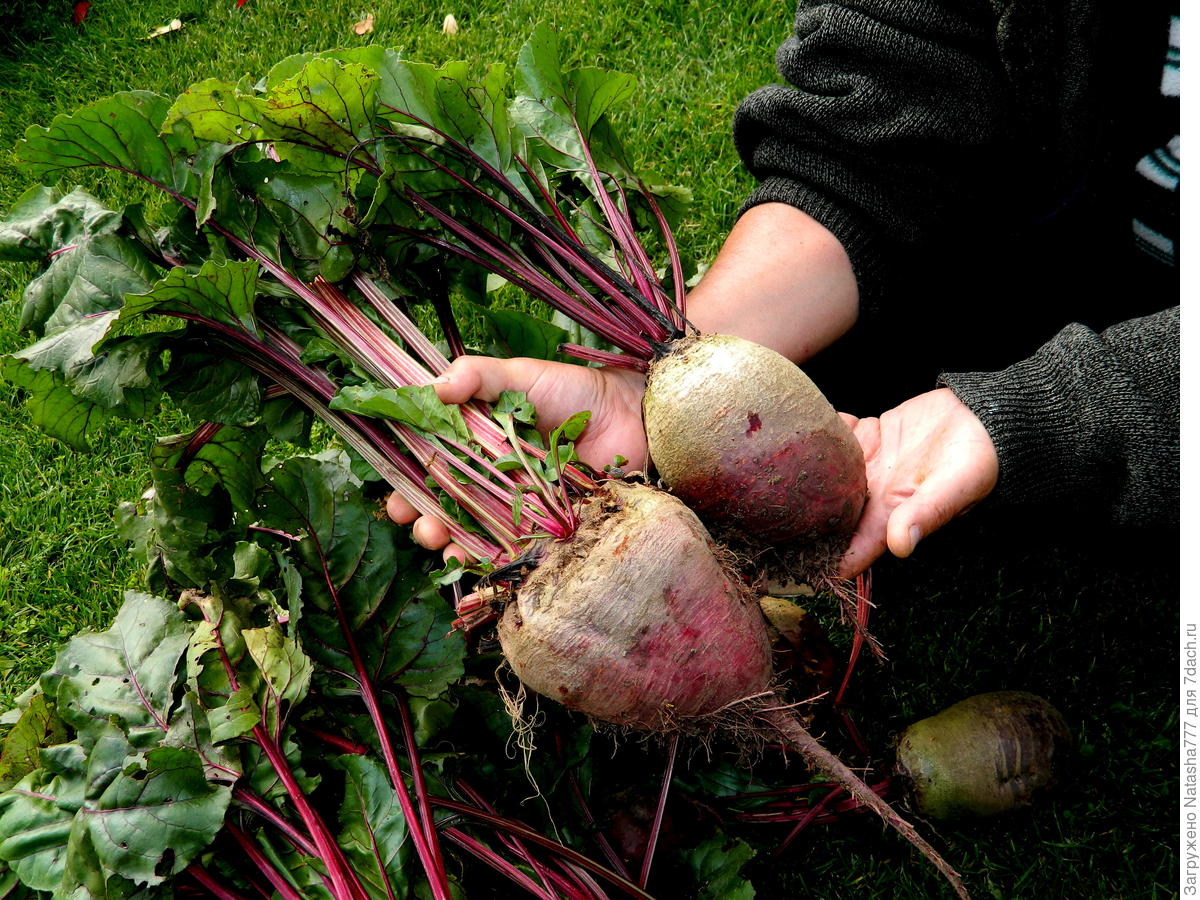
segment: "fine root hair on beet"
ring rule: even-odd
[[[712,762],[718,743],[722,753],[731,754],[737,764],[749,768],[755,767],[765,758],[768,748],[776,739],[775,731],[763,726],[762,716],[772,710],[787,709],[796,715],[809,701],[786,703],[781,698],[782,682],[762,691],[737,699],[714,711],[698,717],[665,717],[661,730],[650,731],[589,718],[597,733],[612,737],[615,748],[630,742],[665,747],[672,737],[686,738],[678,747],[689,756],[702,755],[707,762]]]
[[[796,548],[783,547],[769,548],[756,560],[754,570],[741,569],[755,574],[748,576],[754,587],[762,593],[770,593],[766,586],[771,582],[791,582],[807,585],[814,594],[830,596],[838,603],[840,623],[860,633],[873,655],[882,662],[888,658],[876,637],[859,621],[857,610],[860,599],[864,599],[869,608],[874,609],[876,605],[870,598],[860,598],[855,580],[838,575],[837,568],[844,551],[829,552],[829,544],[822,549],[819,544],[815,551],[812,546]]]
[[[821,585],[820,589],[834,597],[838,602],[841,623],[861,634],[867,646],[874,656],[882,662],[888,659],[877,637],[859,620],[857,613],[857,605],[862,599],[871,610],[877,605],[868,597],[860,598],[857,588],[852,580],[831,575],[827,582]]]
[[[541,791],[532,773],[532,754],[536,751],[535,735],[546,719],[545,713],[538,707],[537,695],[531,697],[524,684],[515,676],[507,662],[502,662],[496,671],[496,680],[499,697],[511,722],[512,729],[506,750],[513,760],[520,754],[526,776],[536,792],[536,796],[541,796]],[[526,704],[532,704],[533,712],[526,714]],[[515,682],[515,688],[510,688],[505,681]]]

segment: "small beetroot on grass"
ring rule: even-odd
[[[896,754],[896,768],[906,787],[909,803],[922,815],[939,819],[990,817],[1030,806],[1060,782],[1073,744],[1063,716],[1045,699],[1023,691],[999,691],[972,696],[908,727],[899,737]]]

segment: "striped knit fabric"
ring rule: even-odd
[[[1178,220],[1180,167],[1180,138],[1178,132],[1166,145],[1147,154],[1136,164],[1136,171],[1140,178],[1135,190],[1137,212],[1132,222],[1135,240],[1139,248],[1165,263],[1177,266],[1179,224]],[[1178,101],[1180,89],[1180,18],[1173,15],[1170,25],[1168,49],[1161,82],[1161,91],[1164,97]]]

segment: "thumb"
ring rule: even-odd
[[[918,542],[966,511],[990,492],[990,486],[980,483],[969,471],[942,474],[934,473],[918,486],[912,495],[894,509],[887,522],[887,547],[894,556],[903,558],[912,554]]]
[[[495,403],[503,391],[508,390],[527,392],[536,382],[540,376],[539,361],[530,359],[500,359],[483,356],[463,356],[454,360],[441,376],[433,381],[438,398],[445,404],[462,404],[473,398]]]

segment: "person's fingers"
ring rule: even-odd
[[[444,524],[432,516],[422,516],[415,521],[412,528],[413,539],[421,546],[431,550],[437,550],[446,547],[450,540],[450,533]]]
[[[843,412],[838,412],[839,417],[844,421],[849,428],[853,431],[859,421],[859,417]]]
[[[868,496],[851,541],[839,564],[838,574],[843,577],[852,577],[862,572],[884,553],[886,547],[886,526],[890,508],[886,503],[885,474],[881,477],[875,475],[876,459],[883,444],[879,418],[872,417],[858,419],[842,413],[844,419],[854,418],[852,430],[863,451],[868,477]]]
[[[396,490],[387,496],[386,507],[387,514],[392,521],[398,524],[409,524],[415,521],[419,516],[418,511],[399,494]]]
[[[839,564],[838,575],[842,577],[852,577],[862,572],[881,556],[887,548],[887,530],[890,510],[882,496],[873,497],[869,496],[851,541]]]
[[[473,398],[495,403],[501,393],[506,390],[528,392],[543,374],[544,367],[550,364],[543,361],[523,359],[500,359],[482,356],[465,356],[457,358],[434,384],[439,399],[446,404],[462,404]]]
[[[469,557],[465,549],[459,545],[454,543],[449,543],[443,550],[442,556],[444,562],[448,563],[451,558],[457,559],[461,565],[466,565]]]
[[[430,550],[442,550],[443,561],[448,563],[451,558],[457,559],[459,563],[465,565],[469,559],[469,555],[463,547],[450,541],[450,533],[443,523],[431,516],[422,516],[415,519],[411,532],[413,539],[417,544]],[[389,506],[392,500],[389,496]],[[388,515],[392,515],[390,508]]]
[[[868,468],[869,475],[872,461],[880,451],[883,441],[880,419],[875,417],[855,419],[852,430],[862,449]],[[845,418],[848,414],[840,414]]]
[[[946,468],[932,471],[917,487],[913,494],[895,508],[887,523],[887,547],[893,555],[902,558],[911,555],[918,542],[960,515],[984,497],[990,490],[982,474],[972,467],[960,468]]]

